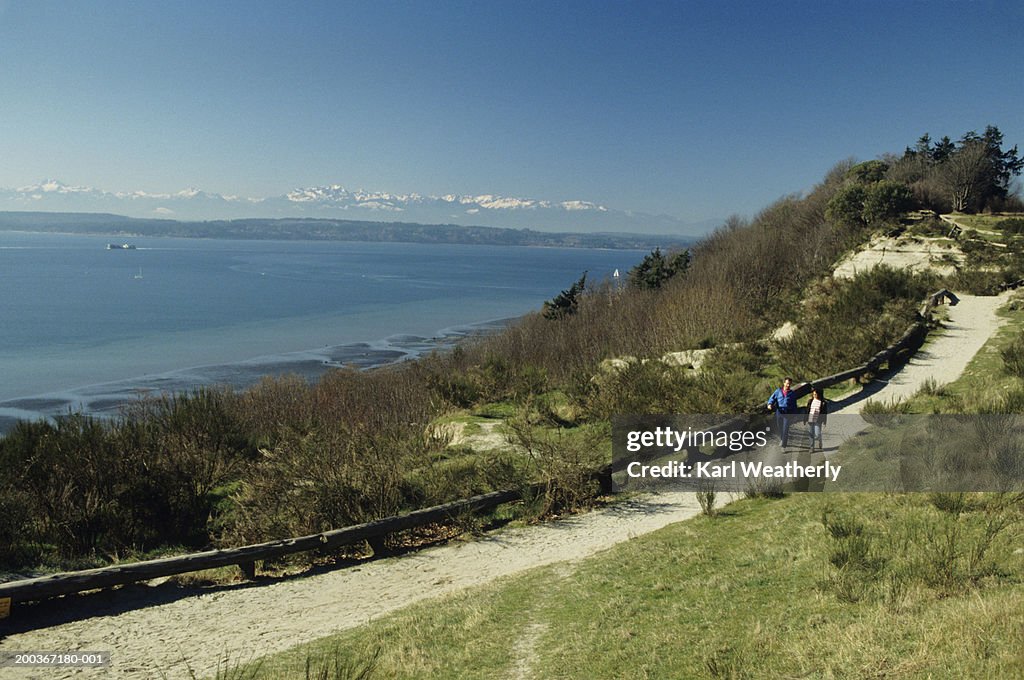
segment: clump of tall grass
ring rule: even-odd
[[[786,496],[781,480],[774,478],[755,477],[747,480],[744,490],[744,494],[746,498],[757,498],[780,499]]]
[[[340,650],[336,649],[325,655],[307,656],[305,664],[305,680],[369,680],[375,676],[381,649],[378,647],[369,659],[354,659],[342,654]]]
[[[1024,334],[1020,334],[1007,346],[999,351],[1003,362],[1004,370],[1011,375],[1024,379]]]
[[[935,378],[929,377],[922,382],[915,395],[924,396],[947,396],[948,392],[944,386],[939,385]]]
[[[718,680],[735,680],[744,678],[757,677],[754,651],[747,648],[750,644],[734,641],[718,646],[704,657],[704,667],[709,677]]]
[[[970,589],[984,587],[987,578],[997,578],[1012,553],[1013,533],[1024,517],[1020,494],[980,494],[945,493],[909,498],[900,511],[883,517],[853,517],[829,510],[822,514],[822,523],[831,539],[826,560],[834,570],[827,579],[827,585],[840,601],[881,600],[891,607],[899,607],[907,590],[913,587],[926,589],[938,597],[962,594]]]
[[[877,574],[885,564],[885,559],[874,552],[872,536],[861,521],[851,517],[827,511],[822,515],[822,523],[835,542],[829,556],[829,562],[838,570],[856,570],[872,575]]]
[[[871,399],[866,400],[861,409],[861,413],[868,422],[879,422],[886,423],[891,421],[884,418],[888,416],[907,414],[911,412],[912,407],[910,403],[901,399],[894,398],[888,401],[878,401]],[[873,420],[872,416],[880,416]]]
[[[357,658],[336,647],[330,650],[307,653],[303,668],[305,680],[369,680],[376,675],[381,651],[379,647],[367,658]],[[276,677],[276,673],[266,670],[262,658],[247,663],[243,662],[235,663],[227,656],[218,662],[213,680],[260,680],[264,678]],[[196,680],[200,677],[189,665],[188,670],[190,678]]]
[[[702,514],[708,517],[714,517],[717,513],[716,508],[717,494],[714,481],[702,481],[696,494],[697,499],[701,509]]]

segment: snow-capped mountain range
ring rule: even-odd
[[[579,200],[551,201],[486,194],[473,196],[453,194],[434,196],[351,190],[337,184],[296,189],[279,196],[256,198],[223,195],[190,188],[175,193],[113,192],[89,187],[69,185],[50,178],[36,184],[10,189],[0,188],[0,211],[105,212],[144,218],[162,217],[179,220],[304,217],[525,228],[547,231],[609,231],[631,233],[700,234],[714,224],[685,222],[675,217],[614,210],[592,202]]]

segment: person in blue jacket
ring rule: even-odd
[[[782,446],[787,447],[790,422],[793,414],[797,414],[797,400],[793,390],[791,378],[785,377],[782,386],[774,391],[767,402],[768,409],[776,414],[776,426],[780,436]]]

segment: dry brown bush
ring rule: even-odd
[[[234,506],[223,522],[218,542],[223,545],[236,545],[309,534],[394,515],[410,506],[414,495],[405,483],[405,472],[428,458],[444,444],[424,436],[404,438],[391,431],[345,431],[337,429],[329,432],[284,433],[274,448],[262,450],[259,460],[246,471],[239,491],[233,496]]]

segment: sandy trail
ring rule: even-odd
[[[70,613],[36,607],[26,613],[30,620],[18,625],[50,626],[16,633],[0,642],[0,650],[112,651],[113,664],[107,669],[40,669],[36,672],[2,669],[0,677],[51,678],[79,677],[172,678],[212,675],[226,655],[234,663],[285,649],[370,620],[423,599],[435,597],[538,566],[581,559],[620,542],[696,515],[700,510],[693,493],[668,493],[619,503],[605,509],[536,526],[504,530],[478,540],[452,543],[403,556],[372,561],[356,566],[263,584],[211,589],[205,593],[161,603],[160,587],[136,586],[118,593],[80,596],[52,606],[100,612],[90,618],[57,623]]]
[[[945,307],[948,317],[943,329],[930,335],[929,340],[898,372],[884,379],[878,380],[865,388],[862,395],[874,401],[886,403],[907,398],[914,395],[927,380],[934,380],[938,387],[955,380],[964,372],[967,365],[987,341],[1006,321],[1005,317],[997,315],[997,310],[1008,301],[1010,292],[997,296],[981,296],[961,295],[958,305]],[[835,412],[858,413],[864,402],[859,398],[850,405]]]
[[[135,586],[116,591],[68,598],[12,612],[11,631],[0,643],[0,652],[39,650],[62,651],[111,651],[112,666],[102,669],[2,669],[1,677],[43,678],[98,677],[136,678],[205,676],[214,674],[226,656],[234,664],[282,650],[365,622],[424,599],[440,596],[539,566],[581,559],[621,542],[700,513],[694,494],[678,492],[644,496],[591,513],[531,527],[508,529],[475,541],[453,543],[402,556],[367,562],[358,566],[269,582],[205,589]],[[946,332],[937,336],[910,363],[870,395],[883,401],[911,395],[929,377],[941,384],[954,380],[1002,321],[994,312],[1006,299],[966,296],[950,312]],[[857,412],[863,402],[858,399],[848,410]]]

